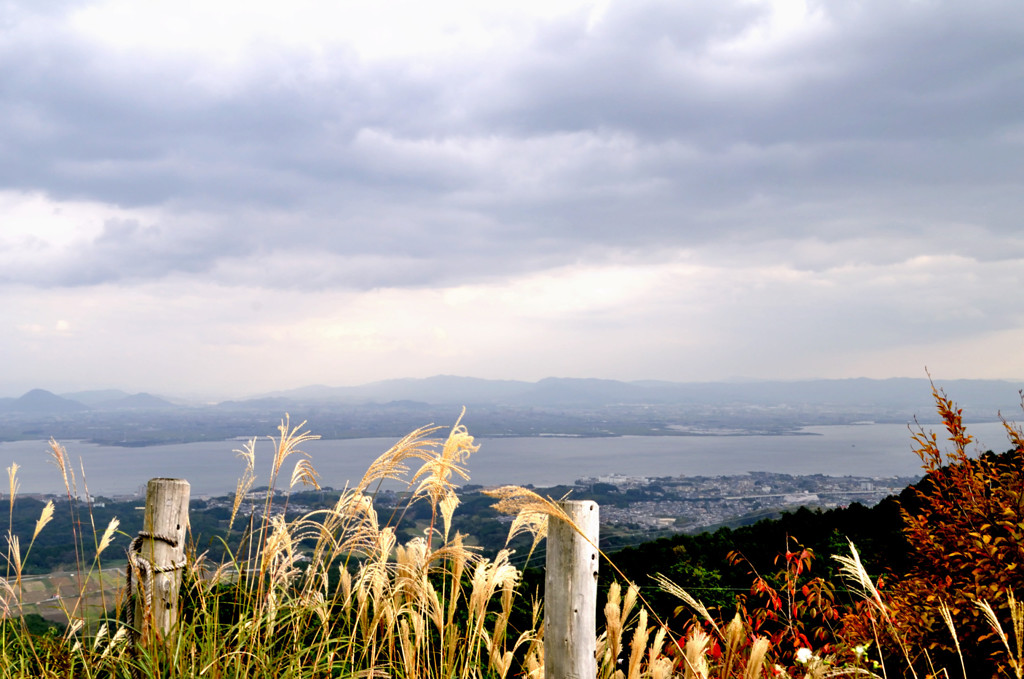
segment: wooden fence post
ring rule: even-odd
[[[141,644],[149,645],[158,640],[169,638],[177,624],[182,570],[185,564],[184,552],[190,494],[190,483],[183,479],[153,478],[148,483],[143,529],[133,542],[129,552],[130,577],[134,579],[134,622]]]
[[[566,501],[559,504],[575,526],[554,517],[550,518],[548,527],[544,605],[544,634],[545,678],[550,679],[593,679],[596,675],[596,626],[599,520],[599,506],[593,501]]]

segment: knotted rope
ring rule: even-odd
[[[156,566],[141,555],[143,540],[147,539],[163,541],[173,549],[178,547],[178,541],[174,536],[146,531],[140,531],[130,544],[127,554],[128,564],[126,571],[126,590],[130,599],[126,614],[126,621],[129,629],[135,629],[135,606],[134,597],[138,595],[134,590],[135,581],[141,587],[144,598],[144,618],[142,622],[145,626],[147,617],[152,621],[153,585],[154,575],[184,569],[188,562],[184,558],[178,562],[163,566]],[[135,651],[135,636],[133,633],[131,644],[132,651]],[[136,631],[141,635],[144,629],[140,628]]]

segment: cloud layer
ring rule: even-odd
[[[741,374],[767,377],[920,375],[925,364],[956,377],[1024,376],[1024,357],[991,352],[1024,339],[1022,192],[1024,27],[1012,2],[771,2],[767,1],[471,3],[289,3],[111,2],[7,3],[0,35],[0,306],[9,321],[0,348],[18,364],[5,391],[49,384],[207,390],[207,369],[245,390],[440,372],[530,378],[553,374],[628,378],[713,379]],[[284,355],[296,361],[291,370],[259,368]],[[165,343],[166,360],[155,365],[149,356]]]

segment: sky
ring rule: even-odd
[[[111,388],[171,395],[238,396],[311,384],[351,385],[391,378],[447,374],[531,381],[549,376],[688,381],[867,377],[1024,378],[1024,21],[1017,0],[602,0],[414,0],[0,1],[0,397],[42,387],[57,392]]]

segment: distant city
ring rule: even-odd
[[[592,493],[595,489],[620,494],[629,501],[624,506],[617,504],[602,506],[601,523],[644,527],[651,530],[666,529],[693,533],[724,525],[737,525],[775,516],[780,512],[801,507],[828,509],[847,506],[854,502],[871,506],[917,482],[920,477],[891,477],[885,478],[850,476],[836,477],[818,474],[802,476],[764,472],[753,472],[743,476],[647,478],[618,475],[577,480],[579,491]]]

